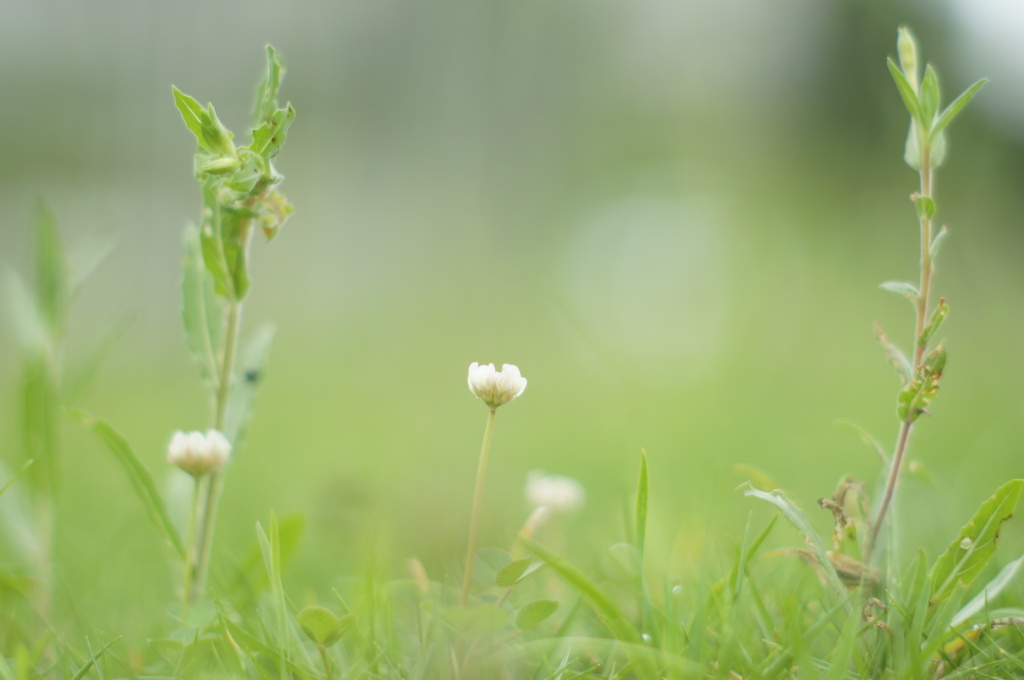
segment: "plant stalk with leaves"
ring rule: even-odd
[[[907,164],[919,172],[920,190],[911,196],[916,208],[920,234],[920,268],[918,285],[905,282],[885,282],[881,287],[904,296],[914,305],[915,313],[914,350],[910,359],[888,340],[880,328],[876,334],[899,374],[902,384],[896,403],[900,427],[884,491],[871,526],[864,552],[866,558],[872,554],[893,499],[914,425],[936,394],[946,361],[945,343],[941,340],[933,346],[932,340],[950,310],[942,297],[932,306],[932,285],[936,258],[947,231],[944,226],[936,232],[934,218],[936,213],[935,174],[946,155],[945,130],[986,81],[981,79],[966,90],[944,109],[940,109],[940,92],[936,72],[930,64],[925,67],[923,78],[919,78],[918,47],[909,29],[901,26],[898,36],[899,65],[889,58],[888,66],[911,118],[904,157]]]
[[[284,62],[271,46],[267,46],[268,72],[261,84],[253,114],[255,125],[248,146],[235,147],[232,133],[218,120],[212,104],[204,108],[194,99],[173,87],[175,104],[196,140],[195,175],[202,185],[203,208],[199,229],[187,229],[183,315],[189,346],[211,391],[211,427],[225,434],[234,446],[238,445],[251,397],[252,385],[239,388],[236,367],[243,306],[251,285],[248,264],[251,238],[258,228],[269,241],[274,237],[294,209],[275,188],[283,179],[272,163],[281,148],[296,113],[290,104],[281,109],[276,98],[284,75]],[[204,477],[196,489],[202,500],[194,545],[187,551],[195,557],[185,567],[193,601],[202,597],[208,572],[219,500],[223,491],[224,470],[216,470]],[[260,376],[247,367],[246,382],[256,383]]]

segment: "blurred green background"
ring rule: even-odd
[[[469,362],[516,362],[530,382],[526,394],[499,414],[484,517],[484,545],[505,545],[528,511],[522,496],[526,473],[535,468],[578,477],[588,489],[587,508],[566,527],[572,549],[590,556],[619,538],[642,447],[651,459],[654,549],[675,572],[700,563],[741,532],[749,513],[761,524],[772,512],[734,491],[747,477],[732,466],[747,463],[768,472],[807,509],[846,473],[873,482],[879,466],[873,454],[835,420],[856,420],[888,445],[895,436],[895,379],[873,337],[874,320],[905,346],[912,329],[911,308],[876,284],[916,276],[917,227],[909,196],[917,178],[901,161],[907,119],[885,66],[901,22],[912,25],[949,98],[983,75],[993,80],[951,129],[949,159],[938,181],[939,218],[953,230],[941,258],[936,290],[950,301],[949,366],[931,417],[915,431],[910,452],[927,473],[907,480],[902,507],[908,545],[937,550],[999,482],[1024,475],[1022,180],[1024,176],[1024,19],[1013,1],[732,0],[716,3],[658,0],[357,0],[328,2],[20,3],[7,0],[0,25],[0,261],[28,275],[30,219],[39,196],[51,202],[74,254],[117,244],[77,300],[67,363],[72,366],[130,318],[82,406],[119,426],[161,480],[174,484],[162,458],[172,430],[207,427],[207,406],[180,332],[178,288],[182,226],[198,212],[198,186],[191,177],[193,142],[172,104],[171,84],[215,107],[224,123],[242,139],[268,41],[289,63],[283,94],[299,112],[278,165],[297,212],[275,242],[253,244],[254,286],[244,321],[249,332],[266,319],[278,322],[278,335],[251,437],[231,468],[221,513],[222,565],[252,542],[254,521],[295,509],[307,513],[310,528],[291,575],[297,588],[324,590],[378,554],[382,571],[401,574],[401,557],[419,556],[435,578],[455,572],[464,546],[473,476],[486,410],[465,389]],[[121,469],[87,433],[69,423],[57,570],[79,611],[119,625],[165,603],[176,579]],[[7,322],[0,338],[0,425],[6,460],[16,458],[19,352]],[[1004,531],[1003,546],[1024,546],[1024,529],[1016,520]],[[830,517],[812,511],[824,530]]]

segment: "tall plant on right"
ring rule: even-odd
[[[883,677],[895,671],[899,677],[939,677],[958,669],[970,658],[972,668],[1006,661],[998,645],[981,645],[981,638],[1000,628],[1019,628],[1024,620],[1015,613],[992,610],[991,605],[1024,564],[1024,556],[1010,563],[968,601],[968,589],[994,556],[999,528],[1012,514],[1024,488],[1024,480],[1009,480],[981,505],[944,552],[932,561],[920,550],[912,564],[897,569],[894,508],[899,497],[899,485],[912,434],[938,392],[947,357],[945,342],[938,333],[949,312],[948,303],[934,292],[935,264],[948,229],[937,226],[936,172],[946,158],[946,129],[987,81],[978,80],[943,108],[937,74],[930,64],[922,66],[916,41],[907,27],[898,29],[898,60],[888,59],[888,67],[911,119],[904,154],[905,162],[918,173],[919,187],[910,197],[915,209],[920,239],[920,263],[917,282],[887,281],[880,286],[909,300],[915,319],[911,350],[905,353],[877,326],[876,335],[901,380],[896,400],[897,438],[891,454],[863,432],[884,462],[872,504],[866,501],[866,485],[851,479],[843,480],[835,494],[818,502],[835,517],[830,551],[804,514],[781,490],[767,491],[749,487],[745,493],[772,503],[803,536],[809,547],[792,551],[813,566],[827,590],[832,590],[836,611],[846,611],[846,620],[829,664],[833,670],[855,668],[866,677]],[[782,667],[788,655],[783,651],[774,665]]]
[[[940,247],[947,233],[945,226],[936,231],[934,219],[937,209],[935,194],[935,173],[946,157],[945,130],[986,82],[980,79],[941,110],[938,76],[929,63],[921,78],[917,44],[909,30],[903,26],[898,33],[899,64],[889,58],[888,66],[911,118],[903,159],[919,174],[919,190],[910,197],[916,209],[920,235],[920,265],[918,282],[885,282],[882,287],[905,297],[914,306],[915,326],[912,351],[909,356],[889,341],[879,327],[877,334],[902,383],[897,400],[899,432],[884,490],[878,501],[864,548],[865,557],[870,557],[876,547],[897,487],[912,430],[936,394],[946,361],[946,349],[943,341],[934,339],[950,308],[942,297],[933,303],[933,274]]]

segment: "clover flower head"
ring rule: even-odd
[[[471,392],[488,406],[493,409],[511,401],[523,393],[527,384],[527,379],[523,378],[517,366],[508,364],[504,364],[501,371],[496,371],[493,364],[481,365],[474,361],[469,367],[468,378],[468,385]]]
[[[172,464],[177,466],[194,477],[200,477],[221,468],[229,458],[232,446],[225,436],[219,430],[211,429],[204,433],[197,431],[187,432],[175,431],[168,447],[167,460]]]
[[[549,475],[539,470],[529,472],[526,488],[526,498],[531,507],[544,507],[554,514],[569,514],[577,511],[582,508],[585,498],[585,492],[582,485],[578,480],[566,476],[554,475]]]

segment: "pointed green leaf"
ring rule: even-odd
[[[996,550],[998,536],[1001,524],[1012,516],[1024,486],[1024,480],[1017,479],[1006,483],[981,505],[973,517],[962,529],[959,535],[939,558],[928,575],[931,584],[929,601],[933,605],[950,596],[956,587],[967,587],[984,568]]]
[[[201,145],[203,141],[203,119],[206,115],[206,110],[195,99],[190,96],[185,94],[172,85],[172,89],[176,107],[177,107],[187,127],[194,135]]]
[[[555,613],[559,605],[556,601],[545,599],[541,599],[529,603],[520,609],[516,616],[515,624],[520,630],[524,630],[535,627]]]
[[[252,116],[258,126],[267,121],[278,108],[277,101],[280,86],[286,71],[284,60],[276,51],[274,47],[268,44],[266,48],[268,66],[266,74],[258,87],[257,97]]]
[[[520,534],[519,539],[523,545],[569,583],[587,597],[602,616],[605,623],[619,640],[630,642],[640,642],[640,636],[628,621],[613,600],[573,565],[563,558],[550,551],[542,545]]]
[[[886,281],[878,286],[882,289],[904,297],[913,304],[916,305],[920,295],[917,286],[908,282],[894,281]]]
[[[918,121],[922,121],[921,105],[918,99],[917,95],[899,67],[890,57],[887,61],[888,67],[906,107],[913,120]]]
[[[218,354],[223,341],[223,308],[214,291],[214,287],[203,258],[202,247],[199,231],[194,225],[187,225],[185,233],[185,254],[182,271],[182,316],[188,350],[200,370],[201,378],[215,389],[220,373]]]
[[[298,623],[307,637],[319,647],[330,647],[339,641],[349,629],[355,618],[353,614],[349,614],[339,617],[326,608],[318,606],[307,606],[297,614]]]
[[[920,88],[920,102],[922,118],[925,129],[929,129],[937,114],[940,100],[940,94],[937,74],[931,64],[927,64]]]
[[[158,491],[151,474],[135,453],[123,435],[113,428],[110,424],[83,411],[77,411],[76,415],[80,418],[82,423],[94,431],[107,446],[128,474],[136,493],[142,501],[152,520],[170,544],[179,558],[184,559],[185,553],[183,543]]]
[[[982,87],[988,82],[987,79],[981,79],[972,85],[955,99],[939,116],[934,126],[931,131],[931,135],[934,137],[942,133],[946,128],[966,106]]]
[[[533,561],[527,558],[527,559],[514,560],[503,566],[497,573],[494,580],[495,585],[499,587],[510,587],[516,583],[524,574]]]
[[[639,476],[637,486],[634,515],[635,524],[634,535],[638,552],[641,562],[643,558],[645,543],[648,507],[648,470],[646,452],[642,450]]]

